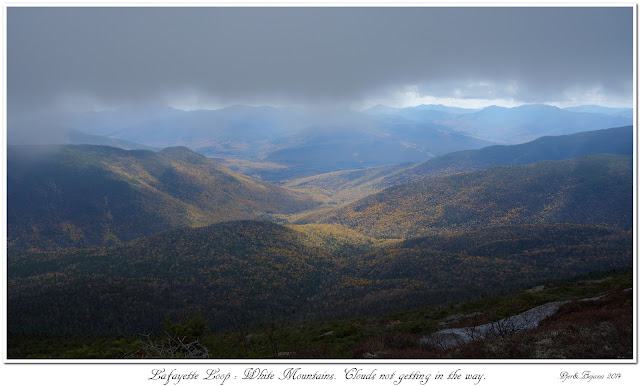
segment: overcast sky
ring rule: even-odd
[[[407,106],[422,103],[443,103],[453,105],[548,103],[567,106],[590,103],[631,108],[633,85],[633,7],[554,8],[189,8],[8,8],[7,80],[9,115],[44,108],[83,110],[129,106],[168,105],[183,108],[213,108],[234,104],[307,105],[330,107],[364,107],[378,103]]]

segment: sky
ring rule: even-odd
[[[218,8],[141,8],[7,7],[7,103],[9,117],[45,110],[74,112],[136,106],[171,106],[184,109],[217,108],[235,104],[335,108],[366,108],[379,103],[399,107],[431,102],[463,107],[512,106],[527,103],[550,103],[561,107],[589,104],[617,107],[633,107],[633,7],[426,7],[332,8],[328,7]]]

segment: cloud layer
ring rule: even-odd
[[[315,104],[342,105],[380,97],[409,87],[420,95],[448,98],[510,99],[535,103],[570,99],[581,93],[594,93],[601,98],[631,103],[633,86],[633,7],[531,8],[221,8],[8,8],[8,111],[17,113],[44,106],[87,108],[131,104],[201,103],[206,101],[223,105],[233,103]]]

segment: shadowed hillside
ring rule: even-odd
[[[177,226],[198,226],[223,221],[255,218],[267,214],[290,213],[311,208],[316,203],[308,196],[250,178],[225,168],[186,148],[168,148],[159,152],[139,150],[129,151],[108,147],[83,145],[52,147],[8,147],[8,246],[13,249],[75,247],[110,245]]]
[[[596,271],[625,268],[631,265],[631,232],[601,227],[577,225],[536,225],[494,228],[465,234],[436,236],[381,245],[356,234],[342,238],[330,229],[297,227],[291,228],[266,222],[237,221],[196,228],[182,228],[135,240],[122,246],[103,249],[14,254],[9,261],[9,331],[81,334],[133,334],[157,331],[166,316],[176,319],[200,311],[211,328],[221,330],[243,330],[248,327],[293,321],[373,315],[468,298],[483,294],[505,293],[546,281]],[[340,243],[353,245],[345,250]],[[335,247],[348,253],[335,253]]]

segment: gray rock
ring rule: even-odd
[[[538,326],[541,321],[557,312],[560,306],[569,302],[567,301],[557,301],[548,303],[531,309],[517,315],[507,317],[495,322],[470,327],[443,329],[420,339],[419,343],[424,346],[437,347],[445,349],[451,348],[478,339],[483,339],[491,337],[499,337],[535,328]]]

